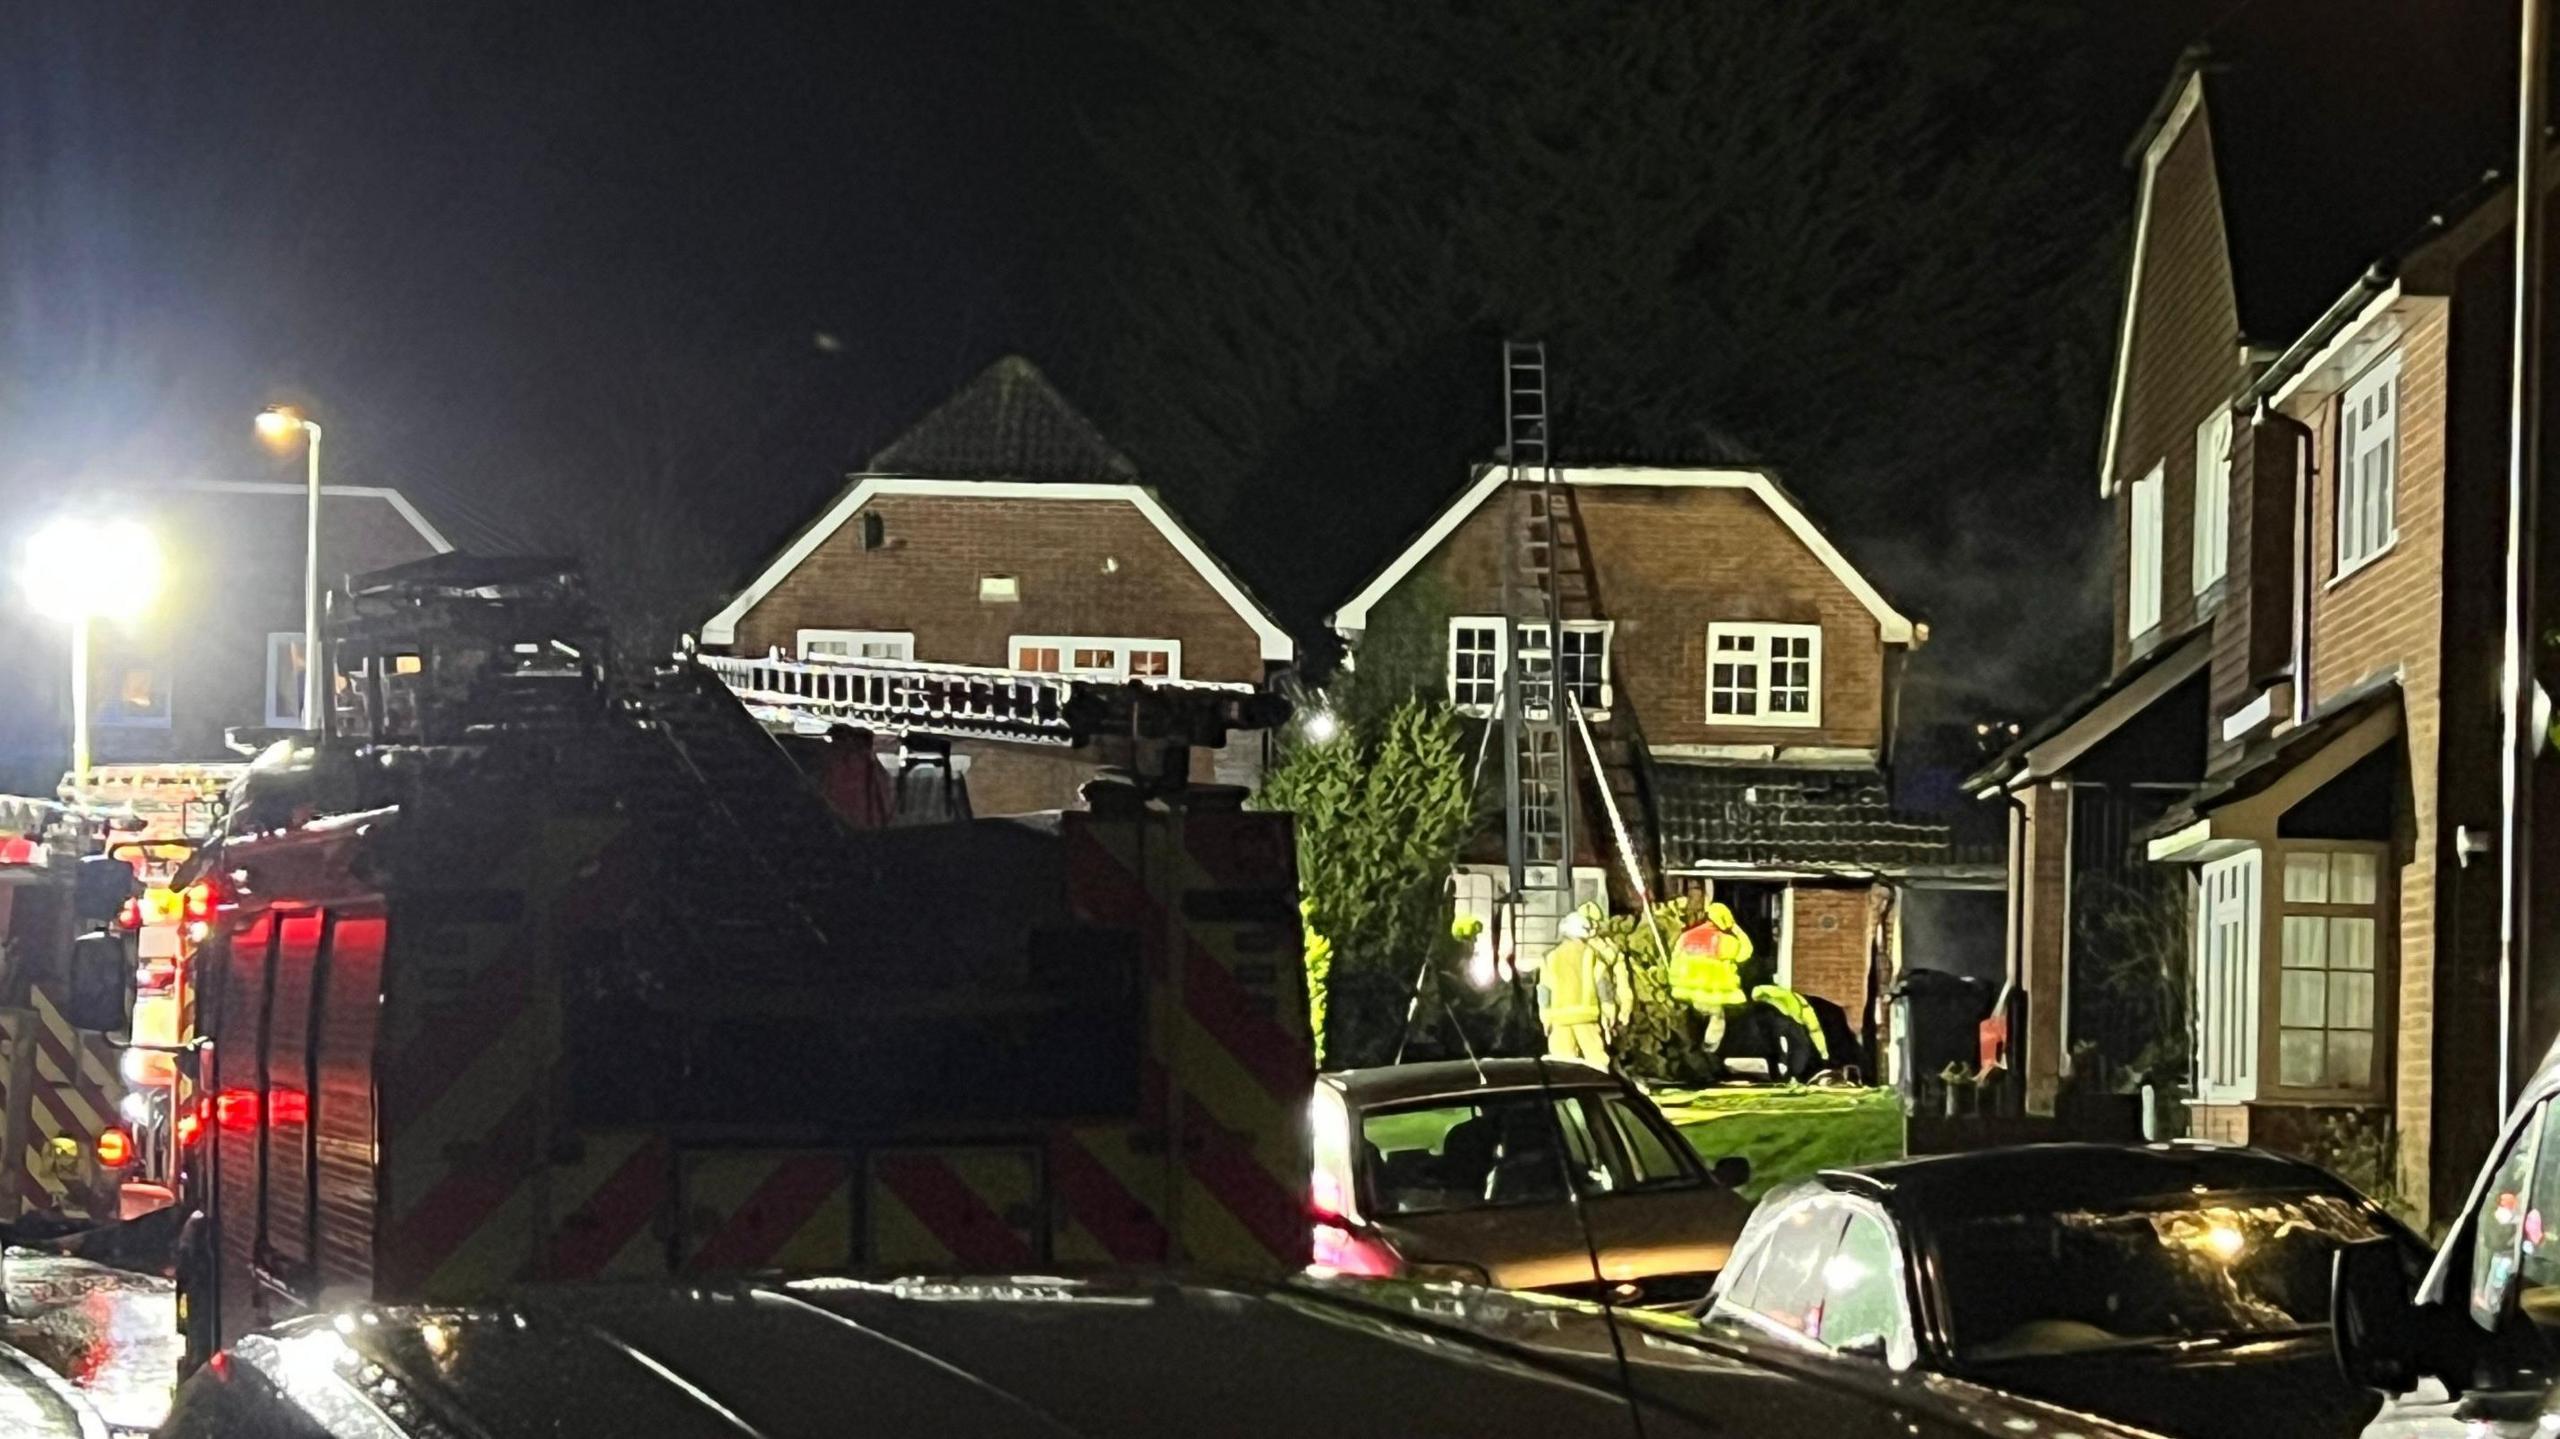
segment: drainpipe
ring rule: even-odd
[[[2290,620],[2291,724],[2298,726],[2307,721],[2311,707],[2311,598],[2316,583],[2314,437],[2309,425],[2261,403],[2258,419],[2289,435],[2295,444],[2293,540]]]

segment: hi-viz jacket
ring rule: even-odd
[[[1540,971],[1540,981],[1545,991],[1542,1019],[1551,1028],[1600,1022],[1605,997],[1614,1023],[1623,1026],[1632,1010],[1632,987],[1624,972],[1622,952],[1612,940],[1587,933],[1587,926],[1604,918],[1594,905],[1586,904],[1581,912],[1586,924],[1584,933],[1571,933],[1548,954]]]
[[[1747,1003],[1741,980],[1741,965],[1751,957],[1754,949],[1747,935],[1741,931],[1729,908],[1720,902],[1708,904],[1705,921],[1684,931],[1676,942],[1670,969],[1670,986],[1673,997],[1703,1011]]]
[[[1810,1037],[1812,1047],[1817,1057],[1827,1062],[1829,1057],[1820,1017],[1805,998],[1793,990],[1773,984],[1756,986],[1750,992],[1750,999],[1769,1006],[1800,1025]]]

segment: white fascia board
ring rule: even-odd
[[[1257,636],[1261,659],[1285,663],[1294,659],[1294,641],[1242,589],[1193,534],[1173,517],[1154,492],[1141,485],[1081,482],[990,481],[869,475],[859,477],[822,515],[702,628],[702,643],[734,644],[736,624],[877,495],[915,495],[966,498],[1121,502],[1134,506]]]
[[[414,505],[400,490],[391,487],[323,485],[320,492],[324,501],[331,498],[374,499],[390,505],[437,553],[450,553],[455,547]],[[179,482],[173,487],[192,491],[216,493],[307,496],[308,485],[285,482],[194,480]]]
[[[2347,325],[2266,400],[2267,407],[2279,410],[2298,392],[2316,381],[2326,382],[2330,370],[2347,351],[2367,342],[2374,328],[2394,312],[2403,297],[2402,282],[2396,277],[2386,288],[2376,293]]]
[[[1629,466],[1559,468],[1555,474],[1566,484],[1589,487],[1746,489],[1756,495],[1875,619],[1886,643],[1915,644],[1918,628],[1893,607],[1768,476],[1759,470],[1719,468],[1679,469]],[[1509,479],[1508,468],[1488,465],[1474,483],[1372,581],[1328,618],[1332,628],[1348,637],[1366,630],[1371,610]]]
[[[2202,102],[2202,73],[2190,74],[2170,115],[2146,148],[2142,164],[2132,260],[2120,322],[2105,424],[2100,471],[2100,494],[2103,499],[2113,494],[2112,478],[2117,464],[2123,410],[2128,386],[2133,333],[2136,320],[2157,169]]]
[[[2221,724],[2221,734],[2224,741],[2229,742],[2238,740],[2272,718],[2274,690],[2263,690],[2249,703],[2226,717]]]
[[[2017,774],[2009,782],[2012,789],[2054,776],[2169,692],[2205,669],[2210,657],[2209,637],[2198,633],[2182,642],[2179,651],[2156,663],[2152,669],[2090,709],[2065,728],[2026,751]]]

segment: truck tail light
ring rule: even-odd
[[[132,1138],[124,1129],[111,1127],[100,1133],[95,1142],[95,1151],[98,1162],[104,1167],[111,1169],[121,1169],[130,1163],[134,1156],[134,1144]]]

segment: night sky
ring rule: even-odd
[[[1519,302],[1536,273],[1427,322],[1315,398],[1256,395],[1272,439],[1242,458],[1207,458],[1166,415],[1209,412],[1255,377],[1203,354],[1138,298],[1192,231],[1181,208],[1227,150],[1129,142],[1232,107],[1235,125],[1322,131],[1288,65],[1445,50],[1435,35],[1344,18],[1445,12],[1485,50],[1441,75],[1566,97],[1525,126],[1573,153],[1575,67],[1599,63],[1531,24],[1508,52],[1486,27],[1511,1],[1268,0],[1225,72],[1167,68],[1223,23],[1219,4],[995,0],[777,5],[0,0],[0,483],[20,516],[84,477],[254,477],[279,464],[252,442],[248,417],[270,400],[301,400],[329,427],[333,481],[401,485],[465,543],[627,555],[677,533],[659,567],[680,599],[731,580],[840,484],[840,472],[993,358],[1018,351],[1037,361],[1301,628],[1393,550],[1493,444],[1494,339],[1515,325],[1551,328],[1568,376],[1579,351],[1617,394],[1588,396],[1594,449],[1667,454],[1719,447],[1770,459],[1901,604],[1936,624],[1922,682],[1942,711],[2032,713],[2102,670],[2104,599],[2082,558],[2097,529],[2095,427],[2133,182],[2118,160],[2181,43],[2224,4],[2015,4],[2043,27],[1995,52],[1959,33],[1907,56],[1951,97],[1909,149],[1825,155],[1830,129],[1778,137],[1802,162],[1756,176],[1749,204],[1785,210],[1790,174],[1834,194],[1842,167],[1933,163],[1989,132],[2040,136],[2053,161],[2018,167],[2067,219],[2041,238],[2072,274],[2027,313],[1973,303],[2002,284],[1996,262],[1950,280],[1943,324],[1896,311],[1867,342],[1855,293],[1804,325],[1754,321],[1738,373],[1816,376],[1775,399],[1700,403],[1675,426],[1633,401],[1650,365],[1684,371],[1676,347],[1612,344],[1616,297]],[[1954,435],[1999,435],[2000,470],[1907,454],[1804,418],[1876,405],[2009,352],[2015,367],[1922,398]],[[1344,226],[1402,224],[1395,196],[1358,194],[1364,152],[1326,131],[1306,174],[1349,176]],[[1937,199],[1932,244],[1995,260],[2008,235]],[[1677,160],[1683,138],[1594,124],[1590,146]],[[1938,8],[1861,0],[1818,8],[1848,24]],[[1711,298],[1729,248],[1686,259],[1680,286]],[[1499,131],[1499,114],[1456,92],[1447,123]],[[1396,113],[1392,67],[1343,102]],[[1853,363],[1789,364],[1817,341]],[[1303,371],[1324,340],[1282,335]],[[1637,194],[1624,228],[1649,228]]]

